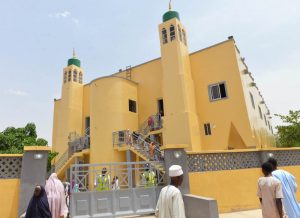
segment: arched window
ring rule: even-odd
[[[178,24],[178,33],[180,41],[182,41],[182,34],[180,26]]]
[[[68,73],[68,81],[70,82],[71,81],[72,73],[70,70]]]
[[[82,72],[79,72],[79,82],[81,85],[83,81]]]
[[[168,43],[167,32],[165,28],[163,28],[162,31],[162,40],[163,44],[164,44]]]
[[[63,80],[65,84],[67,81],[67,72],[64,72],[64,75]]]
[[[77,82],[77,71],[75,69],[73,72],[73,81],[76,82]]]
[[[174,25],[171,25],[170,28],[170,39],[171,41],[175,40],[175,29]]]
[[[182,39],[185,45],[187,45],[186,36],[185,32],[182,28]]]

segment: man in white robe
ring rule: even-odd
[[[181,166],[177,165],[172,165],[169,169],[169,175],[171,179],[171,184],[167,186],[162,189],[157,203],[155,215],[159,218],[186,218],[185,213],[184,204],[183,200],[182,195],[178,187],[182,185],[183,179],[183,172]]]
[[[284,170],[277,169],[277,160],[272,157],[268,159],[268,162],[273,166],[273,170],[272,175],[276,178],[281,181],[282,185],[283,194],[284,198],[282,199],[284,208],[287,214],[288,218],[300,218],[300,207],[297,201],[296,196],[297,188],[297,184],[293,175],[288,172]]]

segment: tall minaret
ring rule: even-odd
[[[179,14],[178,12],[172,10],[171,5],[169,7],[169,11],[163,15],[163,23],[159,25],[159,29],[161,45],[161,59],[163,71],[163,80],[162,85],[164,105],[165,111],[163,137],[165,147],[188,146],[188,150],[192,150],[194,151],[201,150],[201,144],[199,127],[198,116],[196,110],[194,84],[191,73],[186,30],[180,21]]]
[[[53,147],[55,151],[59,152],[59,156],[65,152],[68,147],[69,135],[71,132],[75,132],[80,135],[82,134],[83,93],[83,81],[84,71],[81,67],[81,62],[76,56],[74,49],[73,52],[73,57],[68,60],[68,65],[63,69],[63,73],[62,92],[60,101],[56,102],[54,114],[54,121],[57,129],[56,134],[56,139],[53,143]]]

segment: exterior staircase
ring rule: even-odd
[[[77,133],[74,132],[69,134],[69,140],[68,147],[64,153],[62,154],[58,160],[56,160],[54,165],[52,165],[51,170],[47,173],[50,174],[54,172],[58,175],[58,177],[61,179],[65,177],[65,173],[66,171],[70,166],[70,165],[75,163],[76,158],[81,158],[87,155],[89,155],[90,142],[89,129],[85,129],[85,136],[80,137]]]

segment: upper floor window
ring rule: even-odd
[[[67,81],[67,72],[64,72],[64,78],[63,79],[65,84]]]
[[[129,111],[132,112],[136,113],[137,109],[136,111],[136,101],[132,100],[129,99]]]
[[[186,36],[186,34],[183,28],[182,30],[182,39],[185,45],[187,45]]]
[[[68,81],[70,82],[71,81],[72,73],[70,70],[68,73]]]
[[[180,41],[182,41],[182,32],[180,26],[178,24],[178,33]]]
[[[82,72],[79,72],[79,82],[81,85],[83,81],[83,77]]]
[[[212,133],[211,132],[211,128],[210,123],[205,123],[204,125],[205,135],[211,135]]]
[[[77,71],[75,69],[73,72],[73,81],[76,82],[77,82]]]
[[[175,29],[174,25],[171,25],[170,28],[170,39],[171,41],[175,40]]]
[[[264,117],[265,125],[268,126],[266,116],[264,114]]]
[[[262,111],[261,110],[260,106],[258,106],[259,114],[261,119],[263,119]]]
[[[209,86],[209,96],[211,101],[219,100],[225,98],[227,98],[227,94],[225,82],[221,83],[215,84]]]
[[[251,102],[253,109],[255,109],[255,105],[253,96],[251,92],[249,92],[250,96]]]
[[[162,40],[163,44],[169,43],[168,42],[167,32],[165,28],[163,28],[162,31]]]

